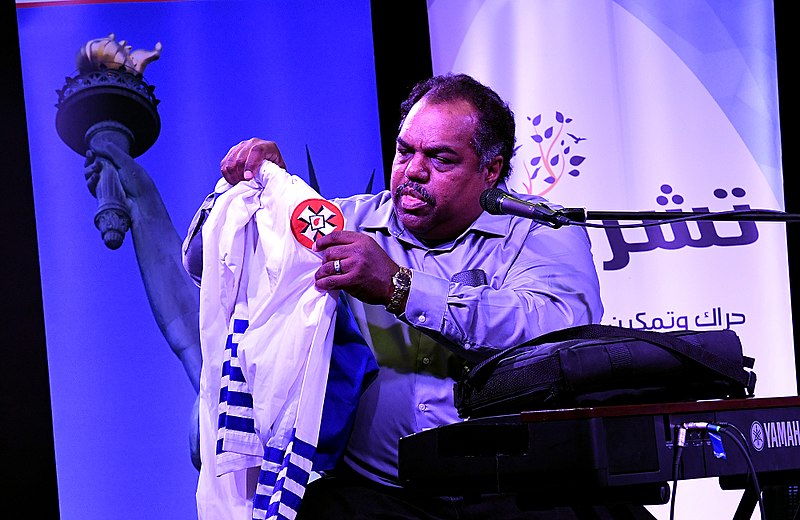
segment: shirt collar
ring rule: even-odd
[[[426,247],[420,241],[404,228],[395,215],[392,198],[388,197],[386,201],[364,218],[359,227],[364,230],[383,230],[403,241],[411,244]],[[510,231],[512,216],[508,215],[493,215],[483,211],[461,236],[471,233],[477,233],[498,236],[506,236]],[[506,185],[500,184],[497,188],[504,189]]]

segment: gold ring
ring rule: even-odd
[[[336,274],[341,274],[342,272],[341,267],[341,263],[339,259],[335,259],[333,262],[333,264],[334,270]]]

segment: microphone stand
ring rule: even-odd
[[[735,209],[731,211],[720,212],[700,211],[689,212],[668,210],[663,212],[649,211],[588,211],[582,208],[564,208],[559,210],[554,210],[557,222],[556,226],[586,223],[590,221],[642,221],[643,225],[668,223],[671,221],[690,220],[719,221],[761,221],[784,222],[800,222],[800,214],[788,213],[776,210],[750,209]],[[552,221],[547,225],[553,225]]]
[[[608,236],[613,256],[603,264],[605,269],[612,270],[623,268],[629,261],[631,253],[647,251],[660,248],[671,250],[685,246],[698,247],[707,247],[715,245],[746,245],[755,242],[759,236],[755,221],[780,222],[800,222],[800,214],[793,214],[775,210],[752,209],[746,205],[733,206],[733,211],[712,212],[704,208],[696,208],[691,212],[668,210],[662,212],[652,211],[587,211],[581,208],[566,208],[553,210],[549,213],[538,208],[529,218],[544,225],[554,228],[558,228],[564,225],[579,225],[586,228],[603,229]],[[736,236],[719,236],[712,221],[737,221],[741,232]],[[645,228],[646,241],[639,240],[632,242],[626,241],[622,229]],[[670,226],[673,237],[665,237],[659,228],[664,225]],[[694,220],[698,229],[696,233],[691,233],[686,223]],[[625,220],[635,220],[640,222],[628,224],[619,223]],[[587,223],[592,220],[600,220],[602,223]]]
[[[692,208],[696,211],[688,212],[676,210],[667,210],[662,212],[650,211],[587,211],[582,208],[568,208],[554,209],[545,204],[521,200],[498,188],[490,188],[481,193],[480,206],[490,214],[507,214],[521,216],[552,228],[558,228],[564,225],[582,224],[586,227],[641,227],[694,220],[707,221],[764,221],[795,222],[800,221],[800,214],[791,214],[775,210],[752,209],[747,205],[734,205],[732,211],[712,212],[705,208]],[[642,224],[626,225],[612,225],[608,222],[621,220],[639,220]],[[605,223],[601,225],[586,224],[591,220],[600,220]]]

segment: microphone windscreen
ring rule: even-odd
[[[490,188],[481,193],[480,200],[480,204],[483,209],[489,213],[494,215],[498,215],[502,214],[502,210],[500,202],[505,194],[502,190],[495,188]]]

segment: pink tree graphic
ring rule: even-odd
[[[566,126],[572,122],[572,118],[565,118],[561,112],[555,111],[556,124],[539,131],[542,124],[542,116],[528,117],[533,127],[533,133],[531,137],[538,152],[530,161],[522,163],[526,171],[528,181],[523,181],[523,186],[528,194],[534,194],[534,185],[538,183],[537,179],[546,186],[536,194],[543,196],[552,190],[566,174],[575,177],[580,175],[578,168],[585,160],[584,156],[572,154],[572,148],[579,145],[585,138],[566,131]]]

